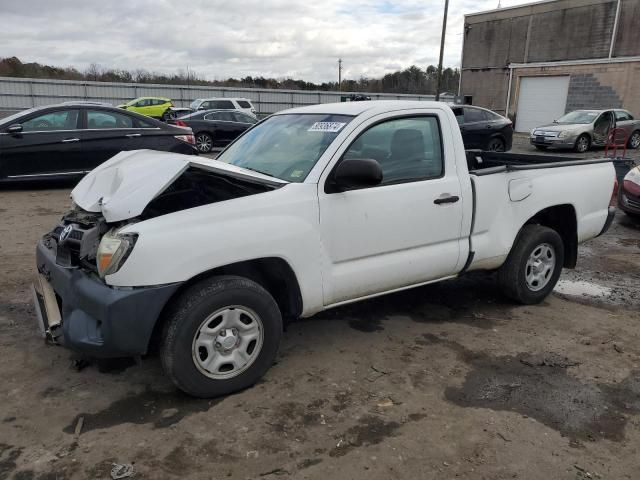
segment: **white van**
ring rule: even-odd
[[[190,108],[195,111],[200,110],[225,109],[233,109],[241,111],[257,118],[257,113],[251,101],[246,98],[225,98],[216,98],[196,99],[190,104]]]

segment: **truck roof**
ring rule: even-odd
[[[351,102],[331,103],[312,105],[284,110],[276,113],[275,115],[297,113],[312,114],[333,114],[350,115],[357,116],[368,110],[372,114],[380,112],[381,113],[389,111],[406,109],[421,108],[439,108],[448,104],[442,102],[428,101],[387,100],[375,100],[373,101],[363,101]]]

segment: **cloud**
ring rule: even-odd
[[[423,68],[437,62],[444,2],[408,0],[325,0],[320,2],[285,0],[222,1],[218,0],[140,0],[125,2],[118,0],[85,1],[75,0],[23,0],[3,4],[3,27],[0,31],[1,56],[17,56],[22,60],[83,69],[93,62],[104,67],[135,70],[141,68],[156,72],[173,73],[188,68],[206,79],[252,76],[299,78],[315,82],[336,80],[338,58],[343,58],[344,78],[375,77],[415,64]],[[463,0],[450,3],[444,59],[445,66],[459,66],[464,14],[495,8],[498,0]],[[522,3],[526,0],[503,0],[503,7]]]

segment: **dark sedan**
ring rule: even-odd
[[[496,113],[486,109],[478,107],[464,105],[466,106],[453,106],[451,107],[459,124],[464,144],[466,149],[478,149],[492,151],[502,152],[510,150],[512,146],[513,132],[513,125],[510,120]]]
[[[131,112],[126,112],[116,107],[87,102],[77,102],[34,108],[0,119],[0,183],[29,180],[80,177],[121,151],[141,149],[149,149],[188,154],[197,154],[193,133],[187,129],[174,126]]]
[[[197,148],[200,153],[208,153],[215,147],[224,147],[253,125],[259,121],[247,114],[241,112],[230,110],[208,110],[206,111],[199,111],[179,118],[175,120],[169,120],[169,123],[181,126],[190,127],[194,133]]]

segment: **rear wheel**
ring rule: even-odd
[[[629,148],[633,149],[637,149],[640,148],[640,131],[634,131],[629,138],[628,144]]]
[[[201,132],[196,135],[196,147],[200,153],[208,153],[212,151],[213,145],[213,138],[209,133]]]
[[[268,292],[255,282],[241,277],[229,276],[219,276],[196,284],[184,292],[169,310],[161,346],[161,359],[165,372],[178,388],[193,396],[207,398],[228,394],[251,386],[263,376],[273,363],[276,357],[282,333],[282,317],[276,302]]]
[[[581,134],[577,139],[574,146],[574,150],[579,153],[584,153],[588,151],[590,147],[591,143],[589,136],[585,134]]]
[[[489,140],[486,150],[488,151],[503,152],[505,151],[505,142],[500,138],[495,137]]]
[[[533,304],[541,302],[554,288],[560,275],[564,262],[564,249],[563,242],[560,236],[555,230],[539,225],[524,225],[506,261],[498,273],[498,279],[503,292],[512,299],[524,304]]]

